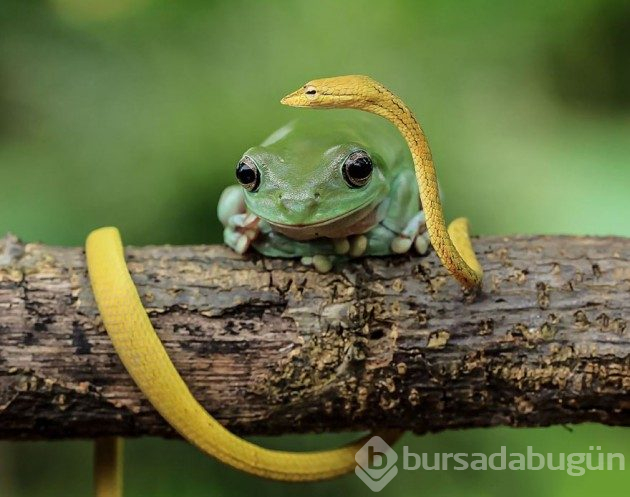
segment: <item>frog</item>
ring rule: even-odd
[[[223,235],[224,243],[241,255],[251,249],[267,257],[294,258],[324,274],[341,261],[366,256],[383,256],[408,253],[412,250],[423,256],[429,251],[430,243],[414,171],[412,157],[404,140],[389,123],[373,115],[358,115],[351,111],[338,111],[334,113],[312,113],[292,121],[275,131],[259,145],[249,148],[237,161],[235,174],[238,184],[229,185],[221,194],[217,209],[218,217],[224,228]]]

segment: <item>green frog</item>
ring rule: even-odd
[[[236,165],[236,178],[239,184],[227,187],[222,194],[218,206],[218,216],[224,227],[224,242],[238,253],[244,253],[251,248],[268,257],[298,258],[321,272],[328,272],[338,260],[352,257],[403,254],[413,248],[422,255],[428,251],[429,242],[411,155],[402,137],[388,122],[371,115],[361,115],[348,110],[331,113],[312,113],[288,124],[274,132],[261,144],[246,151]]]

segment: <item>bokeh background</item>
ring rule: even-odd
[[[0,234],[10,230],[25,240],[79,246],[92,228],[116,224],[130,244],[219,243],[221,231],[214,212],[220,191],[233,181],[233,168],[241,153],[302,111],[281,107],[279,98],[310,78],[364,72],[389,85],[414,109],[430,138],[447,204],[447,217],[466,214],[479,234],[562,233],[630,236],[630,8],[628,2],[598,0],[505,2],[484,0],[456,1],[286,1],[48,0],[0,1]],[[142,438],[127,444],[126,488],[128,496],[234,496],[254,492],[260,496],[345,494],[350,496],[370,493],[354,475],[331,482],[297,486],[261,481],[223,467],[182,442]],[[545,470],[519,472],[495,471],[401,472],[382,493],[389,496],[539,496],[624,495],[630,482],[626,471],[592,471],[581,477]],[[85,496],[91,492],[91,445],[87,442],[0,443],[0,497]],[[523,451],[531,444],[537,452],[586,452],[590,446],[623,453],[630,465],[630,430],[583,425],[542,429],[491,429],[443,433],[419,438],[408,435],[401,441],[416,452],[494,452],[506,444],[509,451]],[[256,439],[272,447],[313,448],[337,444],[344,434]]]

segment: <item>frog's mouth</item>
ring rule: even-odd
[[[303,241],[319,238],[341,238],[353,235],[363,234],[368,231],[381,221],[382,216],[379,207],[380,202],[370,202],[348,213],[338,217],[316,223],[308,224],[284,224],[267,221],[272,227],[276,231],[294,240]]]

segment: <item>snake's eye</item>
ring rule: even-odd
[[[344,178],[350,187],[355,188],[361,187],[367,184],[370,179],[373,169],[372,159],[370,157],[366,152],[361,150],[351,153],[346,159],[342,168]]]
[[[251,192],[256,191],[260,183],[260,173],[254,161],[249,156],[244,156],[239,162],[236,169],[236,178],[243,188]]]
[[[317,89],[313,86],[312,85],[308,85],[304,87],[304,92],[307,98],[312,100],[316,97],[317,93]]]

